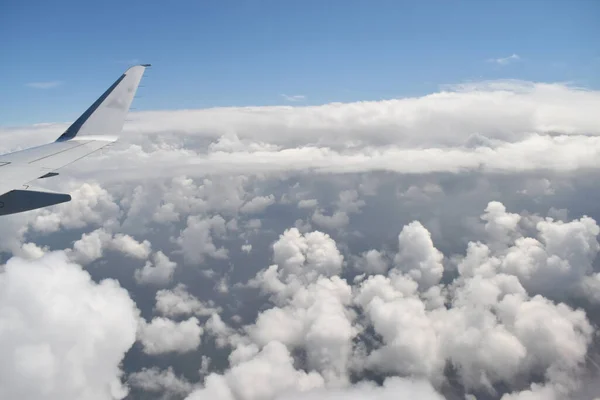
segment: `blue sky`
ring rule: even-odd
[[[0,72],[0,127],[45,122],[66,122],[74,119],[132,63],[152,63],[133,107],[142,110],[288,104],[320,104],[335,101],[373,100],[430,93],[443,84],[475,80],[512,78],[546,82],[569,81],[590,88],[600,88],[600,2],[592,0],[580,1],[492,1],[294,0],[114,1],[5,1],[0,8],[0,34],[2,38]],[[281,95],[306,96],[302,101],[290,102]],[[514,54],[519,56],[503,62],[490,61],[506,58]]]

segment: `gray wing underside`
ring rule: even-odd
[[[116,141],[122,128],[145,69],[148,65],[139,65],[129,69],[68,128],[55,142],[0,156],[0,215],[11,213],[7,208],[5,196],[10,192],[27,190],[33,181],[89,155]],[[71,196],[63,195],[69,198],[63,198],[60,202],[69,200]],[[23,203],[22,197],[12,201]],[[22,208],[22,204],[15,204],[16,209]],[[12,199],[16,193],[12,193]]]

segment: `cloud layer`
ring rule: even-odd
[[[3,265],[0,272],[0,330],[4,397],[32,398],[140,398],[249,400],[339,398],[387,398],[576,399],[600,395],[597,379],[600,272],[597,261],[600,212],[595,184],[599,177],[600,131],[594,112],[600,105],[600,93],[564,85],[515,81],[492,81],[449,86],[437,93],[417,98],[304,107],[257,107],[134,113],[120,143],[39,185],[73,194],[72,202],[4,218],[0,230]],[[0,130],[2,150],[8,151],[54,139],[66,126],[60,123]]]

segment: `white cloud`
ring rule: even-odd
[[[14,256],[23,258],[29,260],[39,259],[40,258],[49,251],[49,247],[38,247],[35,243],[29,242],[23,244],[18,250],[14,252]]]
[[[600,132],[594,112],[600,105],[600,92],[561,85],[510,81],[494,81],[456,85],[427,96],[378,102],[363,102],[306,107],[258,107],[134,113],[119,144],[42,183],[49,188],[77,193],[72,203],[2,219],[0,248],[30,259],[43,258],[49,249],[73,247],[68,256],[83,263],[97,260],[93,276],[113,275],[115,268],[102,264],[104,255],[121,259],[118,272],[162,285],[181,278],[185,288],[178,282],[156,293],[156,304],[147,304],[156,288],[138,287],[125,278],[141,308],[161,316],[142,324],[146,335],[138,334],[144,350],[162,355],[161,370],[151,368],[154,357],[141,358],[148,396],[178,397],[197,384],[195,396],[213,398],[276,397],[381,396],[435,396],[430,388],[453,392],[445,382],[449,365],[455,370],[451,387],[474,395],[573,398],[575,392],[596,377],[585,360],[598,357],[591,327],[597,326],[598,272],[594,262],[598,252],[598,213],[591,200],[598,196],[592,185],[599,173]],[[65,127],[59,124],[0,131],[2,149],[15,149],[22,144],[57,136]],[[202,339],[204,328],[224,354],[210,363],[199,358],[213,343]],[[351,382],[385,376],[413,376],[410,381],[390,379],[390,388]],[[297,377],[311,381],[315,390],[290,383]],[[205,326],[187,317],[199,318],[212,313]],[[257,298],[252,288],[261,289],[268,299]],[[192,378],[200,367],[206,382]],[[174,275],[174,260],[184,262]],[[183,371],[191,382],[178,382]],[[163,360],[174,363],[171,374]],[[236,284],[254,275],[250,284]],[[188,269],[201,264],[205,271]],[[260,219],[248,219],[260,211]]]
[[[41,81],[39,82],[30,82],[26,84],[26,86],[31,88],[38,89],[50,89],[55,88],[62,85],[64,83],[61,81]]]
[[[404,378],[392,377],[384,381],[382,386],[378,386],[368,382],[362,382],[352,387],[340,389],[318,389],[300,393],[291,393],[278,396],[277,400],[339,400],[343,399],[352,400],[401,400],[408,399],[441,400],[445,398],[435,390],[429,382],[421,380],[413,380]]]
[[[147,261],[143,268],[137,269],[134,273],[134,278],[138,284],[145,284],[164,285],[170,282],[177,266],[177,264],[169,259],[162,251],[158,251],[153,256],[153,263]]]
[[[148,258],[151,252],[151,244],[147,239],[142,242],[138,242],[129,235],[119,234],[113,235],[102,227],[92,232],[82,234],[82,237],[73,244],[73,249],[67,252],[72,259],[83,264],[88,264],[102,257],[105,249],[118,252],[132,258],[137,259],[144,260]]]
[[[203,329],[199,324],[197,317],[191,317],[187,320],[178,322],[162,317],[154,317],[150,323],[141,320],[138,335],[138,339],[142,344],[144,352],[151,355],[172,352],[183,353],[195,350],[200,345]]]
[[[25,261],[14,257],[0,269],[0,351],[2,358],[0,365],[0,397],[26,399],[60,399],[71,398],[104,399],[122,398],[128,393],[121,383],[121,360],[135,341],[138,310],[126,291],[115,281],[110,279],[96,283],[77,265],[69,263],[62,252],[54,252],[32,261]]]
[[[343,211],[337,211],[330,215],[324,215],[321,210],[315,210],[312,216],[311,221],[318,226],[328,230],[333,230],[340,229],[345,227],[349,224],[350,220],[348,214]]]
[[[213,304],[206,304],[202,302],[194,296],[190,294],[186,291],[186,286],[182,284],[178,284],[174,289],[170,290],[165,289],[159,290],[156,294],[156,303],[155,310],[161,314],[168,317],[173,317],[186,315],[209,316],[214,313],[218,313],[219,309],[215,308]]]
[[[303,199],[305,200],[300,200],[298,203],[298,208],[304,209],[305,208],[313,208],[317,206],[318,205],[318,201],[315,199]]]
[[[346,385],[348,381],[348,371],[352,350],[352,340],[357,332],[352,323],[352,314],[346,307],[351,303],[351,289],[346,282],[335,277],[330,279],[322,278],[305,288],[299,289],[289,300],[287,306],[272,308],[258,315],[255,326],[249,327],[250,337],[259,344],[264,345],[273,341],[278,341],[287,345],[290,349],[305,348],[309,370],[316,370],[322,375],[326,382],[336,385]]]
[[[120,234],[116,234],[113,238],[110,244],[110,248],[121,252],[131,257],[143,260],[148,258],[151,252],[151,244],[147,239],[142,242],[138,242],[132,237],[128,235]]]
[[[442,276],[444,267],[442,266],[443,254],[434,247],[429,231],[419,222],[415,221],[404,227],[401,232],[398,238],[399,242],[399,253],[395,256],[394,261],[395,266],[400,270],[405,272],[421,286],[426,289],[438,283]]]
[[[493,63],[503,66],[519,61],[521,58],[520,56],[514,53],[512,55],[505,57],[488,59],[487,61]]]
[[[266,208],[275,203],[274,197],[272,194],[268,196],[262,196],[256,197],[251,200],[247,202],[240,208],[240,212],[244,214],[255,214],[263,212]]]
[[[190,264],[202,264],[206,256],[218,259],[223,259],[228,257],[228,251],[224,248],[217,248],[213,241],[212,233],[221,234],[225,232],[225,221],[221,216],[217,216],[203,219],[196,216],[190,216],[187,220],[187,226],[176,240],[176,242],[180,247],[186,262]]]
[[[213,373],[206,378],[204,387],[195,391],[185,399],[190,400],[201,400],[205,399],[226,400],[257,400],[274,398],[277,394],[292,390],[306,391],[323,386],[323,381],[320,375],[314,372],[307,373],[303,371],[296,370],[293,365],[293,359],[286,348],[281,343],[271,342],[264,347],[261,351],[251,358],[235,365],[223,375]]]
[[[356,259],[356,268],[360,271],[372,274],[385,274],[389,267],[389,260],[386,259],[384,254],[377,250],[373,249],[362,253],[360,257]]]
[[[301,282],[307,283],[314,282],[321,276],[329,277],[340,274],[343,266],[343,257],[337,248],[335,241],[328,235],[317,231],[301,234],[295,227],[285,231],[273,245],[273,260],[276,264],[265,270],[257,277],[256,282],[268,292],[278,293],[285,296],[289,294],[287,287],[294,289]]]
[[[83,183],[80,187],[70,188],[75,190],[69,191],[73,199],[70,202],[61,204],[51,208],[47,208],[36,211],[38,213],[32,223],[32,228],[37,231],[45,233],[54,232],[63,229],[76,229],[84,227],[91,224],[109,229],[117,224],[116,221],[120,214],[120,208],[114,201],[113,197],[106,190],[96,183]]]
[[[151,368],[145,368],[140,371],[132,373],[128,376],[127,383],[131,386],[135,388],[141,389],[147,392],[173,395],[180,396],[184,396],[188,394],[193,390],[194,386],[184,378],[176,375],[171,366],[164,371],[155,367]]]
[[[281,95],[286,101],[291,102],[300,102],[306,100],[306,96],[302,95],[289,95],[283,94]]]
[[[81,163],[76,173],[82,176],[92,176],[106,182],[138,180],[142,170],[147,177],[226,175],[245,175],[305,171],[332,173],[383,171],[414,174],[433,172],[452,172],[475,171],[516,173],[528,171],[573,171],[585,168],[597,169],[596,153],[600,145],[600,131],[593,112],[600,106],[600,94],[596,91],[578,89],[564,85],[515,81],[488,81],[449,86],[442,92],[416,98],[305,107],[256,107],[135,113],[120,146],[96,158],[109,161],[99,170],[94,163]],[[222,208],[239,208],[244,196],[231,196],[230,189],[216,193]],[[178,198],[189,199],[176,191],[165,198],[166,215],[155,217],[173,220],[179,211],[174,201]],[[236,146],[224,148],[199,145],[205,140],[217,142],[235,132]],[[18,131],[19,135],[5,135],[4,149],[14,147],[14,137],[35,136],[31,131]],[[229,185],[228,180],[208,180],[207,185]],[[152,134],[152,138],[162,138],[156,143],[143,138],[143,134]],[[186,204],[201,208],[206,200]],[[44,126],[32,129],[46,132],[53,128]],[[194,198],[194,188],[182,188]],[[65,126],[55,125],[58,134]],[[182,137],[192,144],[183,146]],[[178,138],[172,137],[172,132],[178,132]],[[253,146],[262,142],[269,146]]]

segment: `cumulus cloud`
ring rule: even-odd
[[[318,231],[302,234],[295,227],[285,231],[273,245],[273,261],[276,263],[263,272],[258,276],[256,282],[268,291],[276,293],[286,289],[286,285],[295,287],[297,282],[309,283],[314,282],[321,276],[334,276],[341,272],[343,265],[343,256],[339,251],[334,240],[328,235]]]
[[[47,259],[54,249],[65,249],[69,259],[90,266],[90,287],[102,287],[102,277],[115,276],[132,294],[147,320],[134,319],[131,341],[119,343],[119,351],[106,350],[115,372],[89,378],[112,383],[119,397],[124,391],[118,364],[136,337],[139,343],[124,362],[132,398],[209,398],[214,399],[337,398],[576,398],[579,392],[597,396],[587,383],[598,379],[590,360],[598,359],[598,221],[600,211],[595,205],[600,131],[594,115],[600,104],[599,92],[564,85],[510,81],[490,81],[448,86],[426,97],[305,107],[252,107],[134,113],[119,144],[41,183],[51,189],[72,192],[73,202],[4,219],[0,229],[0,257],[20,256],[32,263]],[[60,123],[0,131],[2,151],[23,145],[55,136],[65,128]],[[43,335],[71,338],[74,333],[39,326],[31,317],[22,326]],[[96,316],[99,332],[114,321],[107,312]],[[61,387],[69,383],[46,378],[46,386]],[[109,334],[82,338],[81,343],[113,337]],[[26,298],[11,303],[13,308],[28,309]],[[59,397],[86,397],[74,392],[61,392]]]
[[[134,273],[134,277],[137,283],[142,284],[164,285],[170,282],[177,266],[177,264],[171,261],[162,251],[158,251],[153,256],[153,263],[147,261],[143,268],[137,269]]]
[[[317,232],[302,235],[293,229],[285,232],[273,246],[276,264],[259,273],[252,283],[273,294],[275,306],[260,313],[255,322],[245,328],[252,342],[260,347],[274,342],[283,344],[291,351],[304,350],[301,365],[320,374],[326,384],[341,387],[348,385],[349,371],[372,371],[424,379],[439,388],[444,384],[447,365],[454,367],[459,381],[467,391],[495,393],[501,385],[515,386],[513,396],[528,396],[528,389],[519,389],[518,382],[544,375],[546,384],[533,387],[533,391],[560,398],[578,387],[578,375],[585,365],[594,330],[584,311],[542,296],[537,288],[528,286],[527,276],[506,270],[504,266],[512,257],[512,251],[524,238],[522,234],[511,235],[522,218],[538,219],[537,231],[540,237],[580,221],[564,222],[510,214],[501,203],[490,202],[482,215],[490,246],[479,242],[470,242],[466,255],[456,259],[458,276],[448,285],[441,281],[444,255],[436,249],[426,228],[416,222],[405,225],[399,236],[399,249],[389,270],[381,253],[373,250],[362,255],[361,265],[373,264],[369,277],[358,281],[353,288],[336,276],[342,270],[312,269],[307,264],[305,238],[315,235],[327,243],[327,237]],[[556,262],[560,264],[572,258],[587,266],[597,251],[595,221],[590,227],[590,242],[582,235],[562,233],[552,235],[554,241],[544,240],[540,245],[545,253],[552,247]],[[336,261],[336,247],[333,241],[330,248],[319,250],[319,258],[327,265],[342,265]],[[380,338],[380,344],[355,346],[354,338],[371,330]],[[589,268],[574,280],[579,284],[594,278]],[[234,353],[251,349],[248,344],[234,344]],[[560,285],[565,276],[556,276],[552,285]],[[575,250],[563,251],[559,249],[580,249],[587,256],[579,256]],[[350,305],[357,305],[361,312],[356,315]],[[348,395],[361,392],[357,387],[352,387]],[[580,285],[569,286],[576,291]],[[524,263],[528,258],[517,257]]]
[[[114,235],[102,228],[99,228],[90,233],[86,233],[82,234],[81,238],[74,243],[72,250],[68,251],[70,257],[80,263],[87,264],[101,258],[106,249],[119,252],[131,258],[143,260],[148,258],[151,252],[151,244],[147,239],[140,243],[129,235],[119,234]]]
[[[313,208],[317,206],[318,205],[318,201],[315,199],[303,199],[305,200],[300,200],[298,203],[298,208]]]
[[[223,375],[217,374],[211,374],[206,378],[204,387],[195,391],[188,396],[186,400],[217,399],[243,399],[253,400],[274,398],[278,393],[293,390],[305,391],[322,386],[323,382],[322,378],[315,372],[308,373],[296,370],[293,365],[293,359],[285,346],[277,342],[273,342],[268,344],[259,352],[247,359],[238,363]]]
[[[70,202],[61,204],[56,206],[51,209],[41,209],[32,224],[34,230],[46,233],[51,232],[55,232],[61,229],[75,229],[84,227],[92,224],[109,228],[116,224],[116,220],[120,214],[120,207],[114,201],[113,196],[98,184],[85,183],[70,192],[72,199]]]
[[[193,390],[193,385],[184,378],[176,375],[171,366],[165,370],[160,370],[157,368],[145,368],[140,371],[132,373],[128,377],[127,382],[131,387],[143,390],[144,392],[164,395],[168,398],[172,396],[185,396]]]
[[[351,388],[332,390],[317,389],[303,393],[296,393],[278,396],[277,400],[309,400],[313,399],[336,400],[342,399],[357,400],[367,399],[380,400],[405,399],[417,398],[427,400],[441,400],[445,398],[437,392],[427,381],[405,379],[394,377],[385,380],[382,386],[377,386],[367,382],[359,384]]]
[[[225,221],[221,216],[215,216],[211,218],[200,218],[196,216],[189,216],[187,222],[187,226],[176,239],[176,243],[180,246],[181,250],[186,261],[191,264],[202,264],[207,256],[218,259],[227,258],[229,252],[224,248],[217,248],[213,240],[213,233],[217,234],[226,232]]]
[[[442,277],[443,271],[443,254],[434,247],[429,231],[423,227],[420,222],[413,222],[403,228],[399,236],[399,252],[394,259],[394,263],[397,268],[408,273],[408,275],[423,287],[428,288],[438,283]]]
[[[247,214],[255,214],[263,212],[270,205],[274,204],[275,200],[273,194],[268,196],[262,196],[256,197],[251,200],[247,202],[240,208],[240,212]]]
[[[125,354],[133,344],[136,336],[138,310],[126,291],[115,280],[108,279],[96,284],[78,265],[70,263],[64,253],[53,252],[31,261],[14,258],[0,269],[0,352],[3,356],[0,365],[0,397],[26,399],[56,399],[73,398],[104,399],[123,398],[128,392],[121,382],[121,362]]]
[[[370,250],[365,252],[360,255],[361,256],[356,258],[356,267],[359,271],[364,272],[371,274],[385,274],[389,267],[389,262],[383,253],[374,249]]]
[[[186,315],[209,316],[220,311],[219,309],[215,308],[213,304],[205,304],[192,295],[187,292],[186,286],[182,284],[178,284],[172,291],[167,289],[159,290],[156,294],[156,301],[155,310],[164,316],[171,317]]]
[[[203,329],[199,324],[199,320],[195,317],[191,317],[184,321],[178,322],[162,317],[155,317],[148,323],[141,320],[138,338],[142,345],[144,352],[151,355],[171,352],[184,353],[197,349],[200,344]]]

